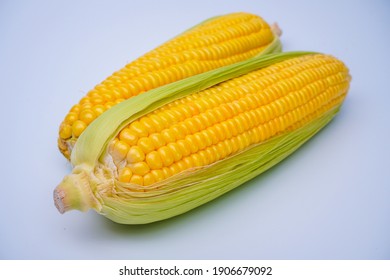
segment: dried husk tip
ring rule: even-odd
[[[63,181],[56,188],[53,193],[54,202],[57,209],[62,214],[70,210],[79,210],[84,212],[90,209],[94,209],[99,212],[101,209],[101,205],[97,199],[95,194],[93,193],[93,189],[91,185],[93,181],[90,177],[88,170],[90,169],[79,166],[74,169],[72,173],[64,177]]]

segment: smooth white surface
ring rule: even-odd
[[[1,163],[0,258],[5,259],[390,259],[390,229],[389,120],[389,47],[390,5],[389,1],[202,1],[149,1],[4,1],[0,2],[0,79],[1,105],[0,116],[2,135],[0,139]],[[128,62],[206,18],[235,11],[245,11],[259,14],[270,23],[277,21],[283,30],[282,42],[285,50],[312,50],[336,55],[349,66],[353,79],[350,92],[342,111],[328,127],[292,156],[268,172],[217,200],[184,215],[166,221],[144,226],[127,226],[115,224],[91,211],[87,213],[73,212],[60,215],[53,205],[52,190],[72,168],[56,149],[58,126],[70,107],[96,84]]]

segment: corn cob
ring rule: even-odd
[[[92,121],[105,111],[114,105],[148,90],[191,76],[240,61],[264,53],[279,52],[281,47],[277,35],[272,32],[270,27],[263,19],[258,16],[246,13],[235,13],[213,18],[196,26],[132,62],[113,74],[89,92],[77,104],[73,106],[60,125],[58,143],[59,148],[65,157],[69,158],[72,149],[79,136]]]
[[[65,177],[54,193],[55,204],[61,213],[72,209],[87,210],[91,208],[118,223],[133,224],[149,223],[181,214],[215,198],[263,172],[288,156],[329,122],[338,111],[349,89],[350,77],[349,72],[344,63],[329,55],[295,52],[254,58],[238,64],[224,67],[156,89],[126,101],[108,111],[92,124],[80,138],[72,154],[73,173]]]

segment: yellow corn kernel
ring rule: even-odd
[[[134,163],[143,161],[145,157],[145,155],[143,151],[140,147],[136,146],[132,146],[128,151],[127,156],[127,161],[130,163]]]
[[[105,111],[105,107],[104,106],[99,104],[101,102],[97,103],[98,105],[93,106],[92,109],[93,112],[95,116],[99,116],[100,115]]]
[[[161,158],[160,153],[156,151],[152,151],[146,155],[146,162],[150,168],[151,169],[161,169],[163,166],[163,162]]]
[[[191,148],[188,142],[184,140],[180,139],[182,140],[178,140],[177,143],[178,149],[179,149],[181,154],[183,155],[181,156],[188,156],[191,152]]]
[[[143,137],[148,136],[148,132],[146,127],[141,123],[138,121],[134,122],[129,126],[129,128],[133,133],[139,137]]]
[[[151,139],[147,137],[143,137],[138,140],[137,146],[146,154],[154,150],[155,148]]]
[[[176,139],[174,133],[172,133],[169,129],[165,129],[161,131],[161,134],[163,138],[166,143],[171,143],[175,141],[176,141]]]
[[[171,151],[167,146],[165,146],[160,148],[156,151],[158,152],[160,157],[162,160],[164,166],[170,166],[174,161],[174,156]]]
[[[76,136],[80,136],[82,132],[83,132],[87,125],[83,121],[79,120],[77,120],[73,123],[72,128],[72,134]]]
[[[166,143],[166,142],[163,137],[160,133],[154,133],[149,136],[149,137],[152,142],[153,146],[157,149],[165,145]]]
[[[134,176],[133,174],[130,180],[130,183],[138,185],[143,185],[144,183],[143,176],[137,175],[135,174]]]
[[[65,118],[65,122],[63,123],[68,124],[73,124],[77,119],[78,121],[79,115],[79,113],[77,112],[72,111],[70,112],[69,112]]]
[[[62,124],[64,126],[61,129],[60,135],[62,139],[67,139],[71,137],[72,135],[72,126],[68,124]]]
[[[155,178],[154,177],[151,173],[148,173],[144,175],[143,178],[143,185],[148,186],[154,183],[155,182]]]
[[[92,109],[85,109],[81,111],[79,116],[80,120],[84,122],[84,123],[88,125],[90,123],[94,120],[96,116]]]
[[[129,129],[127,127],[120,132],[119,139],[125,142],[129,145],[133,145],[137,143],[138,139],[138,136]]]
[[[126,158],[129,150],[130,148],[130,146],[126,143],[123,141],[119,140],[117,141],[116,141],[112,148],[112,150],[111,154],[115,161],[120,161]],[[133,147],[132,149],[134,149]]]
[[[125,167],[121,169],[119,173],[118,179],[120,182],[124,182],[126,183],[130,182],[130,180],[133,174],[130,168],[129,167]]]
[[[133,163],[129,164],[129,167],[133,174],[142,176],[146,174],[150,171],[150,169],[147,163],[143,162],[135,162],[137,163]]]

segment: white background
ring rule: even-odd
[[[0,0],[0,104],[1,146],[0,259],[390,259],[390,177],[388,140],[390,131],[389,54],[390,1],[302,1],[225,1],[207,0],[185,1],[181,0],[159,1],[22,1]],[[260,15],[270,23],[277,21],[283,31],[282,42],[285,50],[310,50],[333,54],[349,66],[353,79],[349,95],[341,112],[331,124],[295,154],[268,172],[220,198],[187,214],[165,221],[143,226],[127,226],[116,224],[93,212],[83,213],[75,211],[60,215],[55,208],[52,199],[52,190],[72,168],[57,150],[58,126],[71,106],[95,85],[127,63],[179,33],[209,17],[236,11],[245,11]]]

